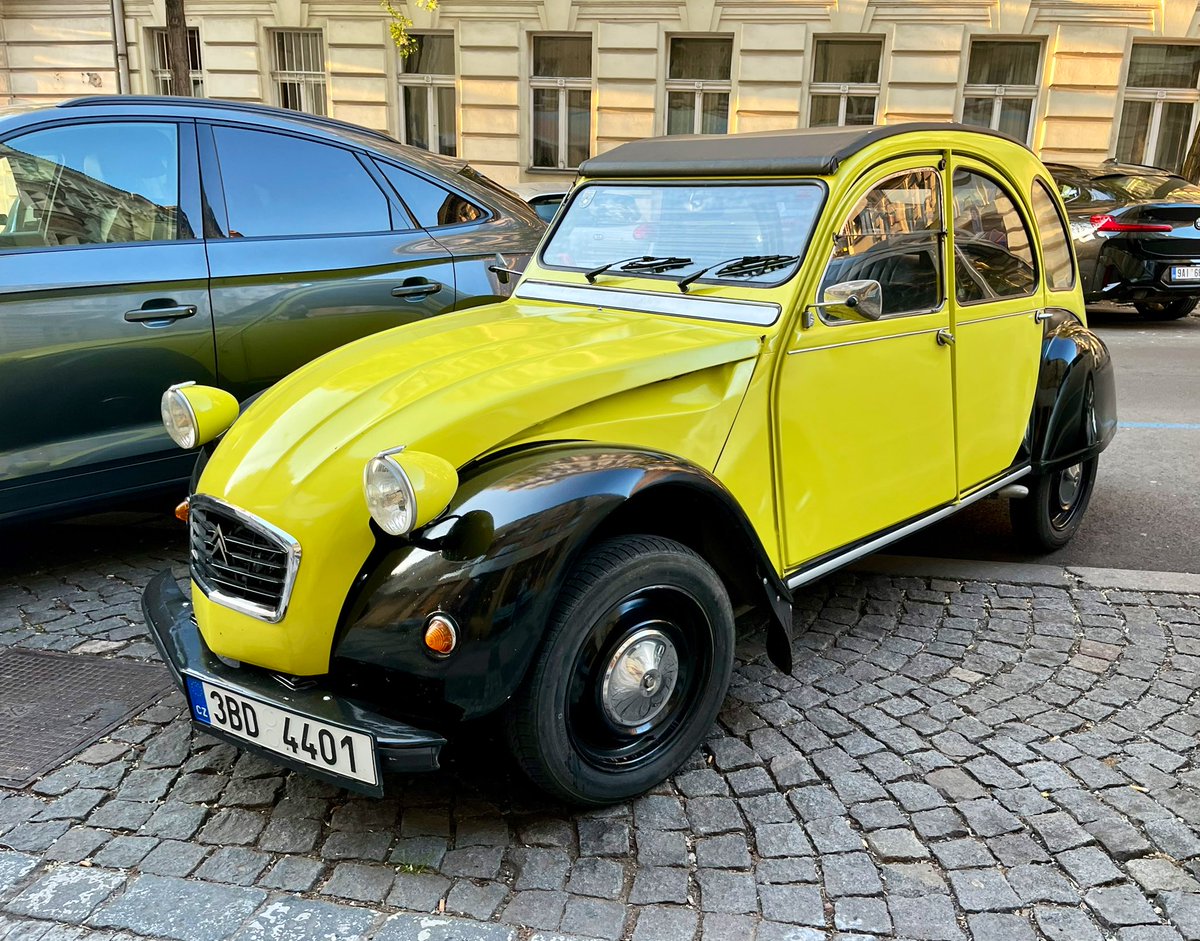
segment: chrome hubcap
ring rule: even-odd
[[[1082,464],[1077,464],[1062,470],[1058,482],[1058,497],[1060,508],[1065,511],[1070,509],[1074,504],[1079,492],[1082,475]]]
[[[672,641],[660,629],[644,628],[629,636],[615,651],[606,668],[601,689],[601,702],[606,717],[613,725],[622,729],[640,732],[648,730],[665,709],[675,688],[679,670],[678,654]]]

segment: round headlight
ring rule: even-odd
[[[198,438],[198,422],[191,405],[181,390],[182,386],[171,386],[162,396],[160,408],[163,425],[171,438],[182,449],[190,449],[196,446]]]
[[[395,536],[404,535],[412,529],[416,516],[416,500],[411,483],[402,468],[385,453],[372,458],[367,464],[364,473],[364,493],[368,509],[372,517],[385,532]]]

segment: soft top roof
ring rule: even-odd
[[[728,175],[827,175],[836,172],[840,162],[877,141],[901,134],[924,131],[950,131],[989,135],[1026,147],[1007,135],[987,129],[946,122],[914,122],[892,125],[783,130],[727,135],[680,135],[652,138],[625,143],[602,155],[588,159],[580,167],[581,175],[589,177],[711,176]]]

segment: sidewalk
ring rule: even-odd
[[[22,792],[0,789],[0,940],[111,941],[136,937],[200,941],[374,937],[380,941],[586,938],[643,941],[804,941],[834,938],[1175,941],[1200,937],[1200,772],[1193,768],[1200,725],[1200,577],[878,557],[814,586],[798,599],[796,668],[788,677],[767,664],[758,637],[747,638],[718,730],[684,770],[650,797],[583,815],[544,802],[511,773],[501,749],[485,737],[462,750],[447,772],[394,780],[387,800],[365,801],[192,733],[173,693]],[[0,589],[0,644],[153,660],[136,608],[136,588],[162,560],[153,552],[103,563],[108,572],[64,569],[23,574],[21,586]]]

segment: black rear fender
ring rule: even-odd
[[[1117,426],[1115,376],[1110,354],[1104,342],[1067,310],[1050,309],[1043,342],[1042,358],[1029,433],[1030,459],[1035,472],[1044,472],[1096,456],[1110,443]]]

